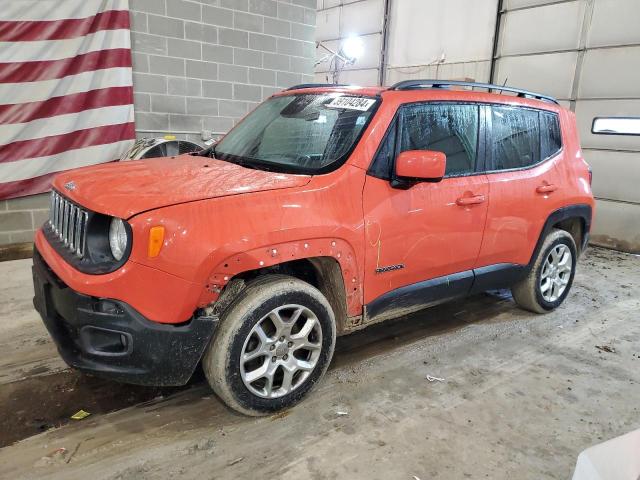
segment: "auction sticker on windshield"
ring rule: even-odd
[[[374,104],[376,100],[374,99],[358,97],[341,96],[336,98],[325,106],[329,108],[354,109],[352,110],[366,111]]]

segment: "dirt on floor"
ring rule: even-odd
[[[347,478],[351,479],[428,478],[570,478],[578,453],[589,446],[640,427],[640,307],[640,257],[592,247],[581,261],[572,293],[563,306],[549,315],[536,315],[517,309],[507,292],[494,292],[447,304],[396,321],[384,323],[340,339],[328,376],[302,405],[269,418],[247,418],[230,411],[216,399],[200,376],[184,389],[158,389],[129,386],[81,375],[66,369],[30,304],[31,294],[29,260],[0,263],[0,430],[4,444],[24,439],[0,449],[0,478],[160,479],[179,475],[183,478]],[[70,421],[68,417],[81,408],[93,414],[84,420]]]

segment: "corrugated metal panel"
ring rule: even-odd
[[[637,185],[640,178],[640,153],[619,152],[596,150],[584,150],[585,158],[593,170],[593,192],[598,198],[640,203],[640,190]],[[640,230],[640,224],[637,229]]]
[[[472,2],[467,0],[395,0],[392,5],[389,44],[389,66],[406,66],[425,65],[438,61],[444,52],[446,64],[464,61],[490,60],[495,22],[496,0],[476,0]]]
[[[372,85],[376,85],[378,81],[378,69],[354,70],[347,70],[342,73],[340,79],[342,82],[357,85],[365,86]]]
[[[588,38],[587,47],[594,47],[618,45],[627,45],[635,43],[640,43],[640,1],[636,0],[596,0]]]
[[[352,65],[346,65],[344,70],[357,69],[378,68],[380,60],[381,38],[381,34],[377,34],[373,35],[366,35],[361,37],[364,44],[364,52],[362,57],[357,60],[357,62]],[[333,51],[337,51],[340,47],[341,40],[334,40],[332,41],[326,41],[322,43]],[[325,62],[316,67],[316,71],[319,72],[327,71],[329,67],[329,64]],[[322,56],[326,54],[326,51],[321,48],[316,48],[316,57],[318,61]]]
[[[382,18],[383,0],[367,0],[352,4],[348,4],[338,8],[331,8],[319,11],[316,18],[316,40],[320,41],[340,39],[350,35],[364,35],[372,33],[379,33],[382,29]]]
[[[638,47],[624,47],[589,50],[585,54],[580,83],[579,98],[640,98],[640,46]]]
[[[592,148],[625,150],[640,151],[640,137],[634,136],[592,134],[591,129],[592,123],[594,118],[600,116],[610,116],[619,117],[640,115],[640,100],[579,100],[576,104],[576,113],[582,146],[586,148]]]
[[[508,10],[513,10],[513,9],[544,5],[554,3],[559,0],[505,0],[503,7]]]
[[[543,7],[515,11],[505,14],[499,53],[501,55],[508,55],[545,52],[574,49],[578,48],[580,34],[584,12],[584,5],[581,1],[548,5]]]
[[[633,253],[640,253],[640,230],[637,225],[640,225],[640,205],[602,200],[597,200],[595,219],[591,234],[591,241],[595,244]]]
[[[507,57],[501,58],[497,61],[495,83],[502,84],[506,81],[510,85],[543,93],[563,99],[570,98],[574,78],[577,52],[566,52],[564,53],[546,54],[527,56]]]
[[[469,79],[482,82],[488,82],[490,74],[491,62],[488,60],[477,62],[449,63],[416,67],[396,67],[387,69],[387,83],[392,84],[403,80],[427,78],[432,79]]]

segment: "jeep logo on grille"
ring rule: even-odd
[[[72,181],[65,183],[64,186],[66,189],[71,191],[75,190],[76,186],[76,184]]]

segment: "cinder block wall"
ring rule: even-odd
[[[178,136],[202,141],[202,133],[224,133],[259,102],[284,87],[312,80],[315,51],[315,0],[276,1],[272,0],[215,0],[204,2],[181,0],[130,0],[132,12],[132,42],[134,54],[134,76],[136,123],[137,129],[154,131],[143,135],[184,132]]]
[[[180,132],[177,136],[202,142],[202,135],[224,133],[259,102],[276,91],[294,84],[312,81],[315,45],[316,0],[277,1],[273,0],[130,0],[136,128],[139,136],[154,136]],[[0,201],[0,245],[32,241],[34,232],[48,217],[48,194]]]

